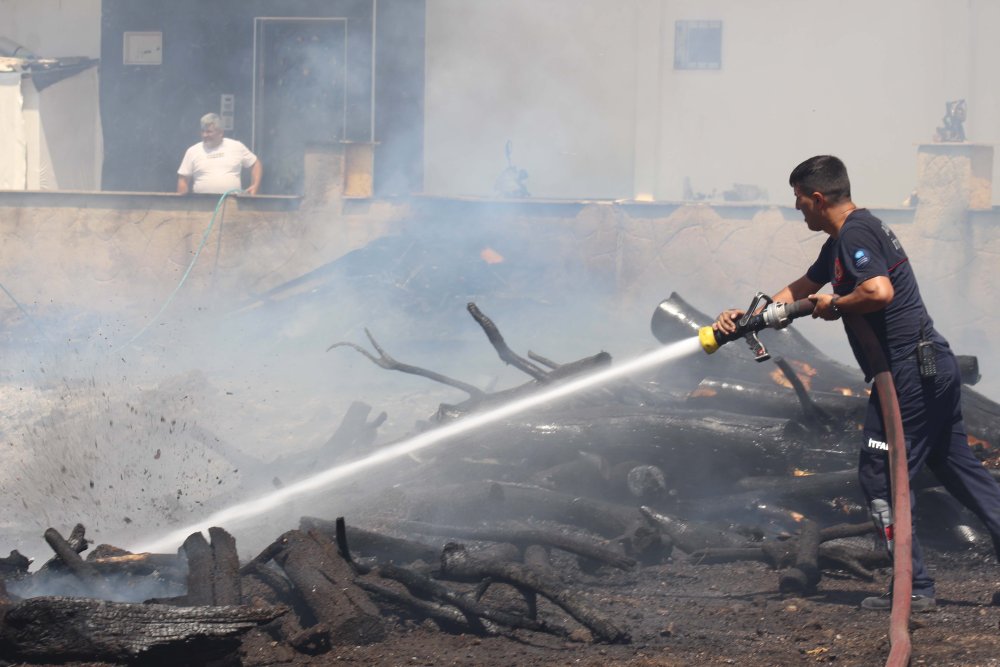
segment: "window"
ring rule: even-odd
[[[675,48],[674,69],[721,69],[721,43],[722,21],[675,21]]]

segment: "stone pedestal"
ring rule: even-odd
[[[993,145],[962,142],[958,143],[941,143],[919,144],[918,152],[917,192],[921,205],[928,205],[933,208],[988,209],[992,206]]]
[[[345,198],[368,198],[373,197],[374,143],[368,142],[344,142],[344,180],[343,193]]]
[[[343,199],[365,199],[373,197],[373,182],[374,142],[313,142],[306,145],[304,155],[304,169],[305,173],[304,194],[305,203],[309,207],[339,206]]]
[[[303,196],[307,207],[327,207],[333,205],[339,205],[344,193],[344,175],[345,171],[343,145],[339,143],[323,142],[314,142],[306,145],[304,153],[304,181]]]

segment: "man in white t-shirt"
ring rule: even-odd
[[[258,192],[263,170],[260,160],[241,142],[223,136],[222,122],[219,114],[209,113],[201,118],[201,131],[202,141],[188,148],[178,169],[177,194],[187,194],[188,192],[221,194],[242,187],[242,169],[249,169],[251,174],[251,183],[244,193],[254,195]]]

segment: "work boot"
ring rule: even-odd
[[[870,610],[891,610],[892,606],[892,598],[890,592],[880,596],[876,596],[865,598],[861,603],[862,608]],[[911,596],[911,611],[917,613],[934,611],[936,608],[936,600],[932,597],[917,594]]]

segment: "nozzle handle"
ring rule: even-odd
[[[816,303],[807,298],[804,298],[785,305],[785,313],[789,320],[793,320],[806,315],[811,315],[815,308]]]

